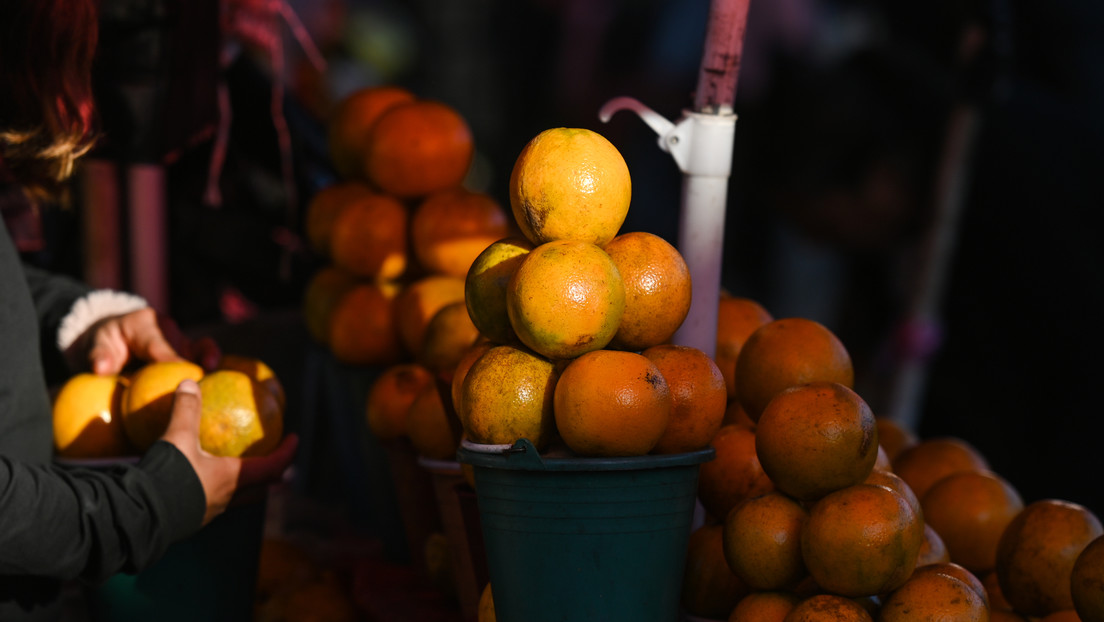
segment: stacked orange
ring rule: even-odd
[[[613,144],[593,130],[561,127],[542,131],[525,145],[515,161],[509,184],[511,210],[520,235],[506,236],[486,246],[466,273],[464,297],[469,316],[488,345],[453,377],[453,391],[464,433],[475,444],[511,444],[524,437],[542,451],[561,450],[577,456],[627,456],[695,451],[706,447],[720,427],[727,401],[724,379],[714,360],[700,350],[669,343],[688,313],[691,296],[691,276],[680,252],[660,236],[644,232],[620,232],[631,200],[631,180],[625,160]]]

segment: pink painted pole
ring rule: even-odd
[[[750,0],[712,0],[709,13],[703,55],[695,97],[694,111],[708,113],[731,112],[733,105],[743,46]]]

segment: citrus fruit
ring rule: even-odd
[[[393,106],[382,113],[369,131],[364,156],[364,167],[371,184],[389,194],[406,199],[421,197],[460,185],[468,171],[474,155],[474,144],[472,132],[464,117],[454,108],[443,102],[422,99]]]
[[[202,367],[189,361],[164,361],[148,363],[131,374],[120,402],[120,412],[126,436],[139,452],[143,452],[165,433],[170,419],[175,390],[182,380],[188,379],[199,381],[205,373]]]
[[[52,409],[54,448],[57,455],[66,458],[103,458],[127,455],[133,452],[125,432],[120,414],[120,401],[124,388],[118,375],[101,375],[89,373],[82,373],[73,376],[64,383],[54,398]]]
[[[722,425],[735,424],[742,424],[754,428],[756,424],[748,417],[746,413],[740,405],[738,400],[730,399],[728,400],[724,417],[722,421]],[[727,381],[726,383],[726,392],[727,390]]]
[[[471,365],[463,381],[462,396],[458,413],[465,432],[472,442],[486,444],[511,444],[525,437],[539,450],[545,450],[555,433],[553,397],[558,375],[556,367],[550,361],[525,349],[509,345],[499,345],[488,350]]]
[[[1041,617],[1057,611],[1074,608],[1071,589],[1072,570],[1078,556],[1092,541],[1101,536],[1104,530],[1098,517],[1086,507],[1065,500],[1045,499],[1027,504],[1006,527],[997,545],[996,570],[1003,595],[1016,611],[1031,616]]]
[[[671,409],[666,429],[653,449],[653,453],[678,453],[698,450],[707,447],[721,427],[726,407],[726,394],[723,379],[713,359],[697,348],[672,344],[662,344],[647,349],[640,353],[650,360],[659,370],[667,384],[671,399]]]
[[[235,370],[224,369],[208,373],[198,381],[202,398],[202,405],[199,435],[201,447],[210,453],[220,456],[265,456],[276,447],[283,435],[283,412],[274,395],[266,388],[246,374]]]
[[[497,343],[508,343],[517,339],[507,313],[507,286],[511,277],[526,256],[534,247],[529,241],[519,237],[508,237],[491,243],[475,258],[465,277],[465,301],[472,321],[484,336]]]
[[[735,371],[736,361],[745,341],[757,328],[775,319],[758,301],[747,298],[722,294],[719,300],[715,358],[725,380],[729,399],[735,398]]]
[[[882,486],[894,491],[904,497],[914,511],[919,516],[923,516],[923,511],[921,502],[909,485],[902,479],[893,472],[875,469],[871,471],[867,478],[863,480],[863,483]]]
[[[862,484],[857,484],[828,494],[813,505],[801,534],[803,559],[812,578],[821,588],[832,593],[854,597],[877,595],[891,591],[904,583],[913,572],[923,540],[923,523],[902,496],[884,487]]]
[[[434,376],[429,370],[415,363],[401,363],[387,367],[372,383],[366,396],[365,409],[366,421],[371,432],[380,440],[389,440],[401,437],[406,433],[406,419],[413,401],[424,388],[436,386]]]
[[[594,244],[569,240],[559,240],[540,245],[530,251],[509,280],[507,288],[507,312],[511,325],[521,342],[535,351],[551,359],[568,359],[606,347],[615,335],[625,308],[625,291],[621,276],[609,255]]]
[[[355,181],[335,182],[319,190],[308,203],[304,220],[304,227],[307,240],[313,250],[325,257],[330,257],[330,243],[334,222],[341,211],[350,204],[358,202],[376,193],[366,184]]]
[[[385,289],[375,282],[361,282],[351,288],[340,298],[330,316],[328,343],[331,352],[339,362],[351,365],[387,365],[397,362],[403,351],[396,332],[396,312],[393,300]]]
[[[940,535],[947,548],[951,560],[977,574],[985,574],[995,568],[998,542],[1005,528],[1023,508],[1023,501],[1017,490],[1001,477],[993,472],[963,471],[943,478],[930,487],[921,500],[924,518]]]
[[[493,594],[491,583],[488,582],[481,592],[477,608],[477,617],[476,622],[496,622],[497,619],[494,607]]]
[[[1000,587],[998,573],[994,570],[981,577],[982,583],[986,591],[990,605],[991,611],[1003,610],[1012,611],[1012,605],[1005,599]]]
[[[917,567],[912,576],[913,578],[920,574],[929,573],[938,573],[948,575],[958,579],[962,581],[981,597],[986,607],[989,608],[989,600],[988,593],[983,583],[976,575],[966,568],[953,562],[938,562]]]
[[[715,459],[703,463],[699,469],[698,492],[699,499],[706,511],[717,520],[723,520],[730,510],[742,501],[774,490],[774,485],[763,470],[755,449],[755,432],[752,427],[738,424],[723,425],[712,441],[715,452]]]
[[[421,353],[428,324],[440,309],[451,303],[464,300],[464,280],[456,277],[441,275],[427,275],[406,285],[395,298],[394,305],[398,336],[402,345],[411,355],[416,356]]]
[[[930,487],[945,476],[962,471],[989,471],[989,465],[983,456],[967,441],[953,437],[932,437],[924,440],[901,451],[892,462],[893,471],[908,483],[918,497],[922,499]]]
[[[943,572],[918,572],[884,599],[880,612],[879,620],[886,622],[900,622],[922,620],[988,620],[988,610],[984,598],[969,584],[959,578]]]
[[[688,537],[681,595],[681,603],[684,610],[693,615],[708,618],[724,618],[750,590],[731,570],[724,557],[723,540],[723,524],[705,524],[693,530]]]
[[[335,107],[327,123],[327,137],[329,154],[339,176],[344,179],[367,179],[364,157],[371,128],[382,113],[394,105],[415,101],[414,94],[403,88],[390,85],[383,85],[359,89],[344,97]]]
[[[516,159],[509,182],[509,195],[512,212],[523,234],[536,245],[556,240],[576,240],[603,246],[616,236],[627,215],[631,198],[631,179],[627,165],[618,149],[603,136],[589,129],[560,127],[543,130],[526,144]]]
[[[486,193],[471,191],[461,187],[456,187],[436,192],[428,196],[415,208],[411,217],[411,241],[415,257],[423,268],[431,272],[464,278],[476,257],[494,242],[509,234],[509,224],[506,213],[495,199]]]
[[[853,385],[853,369],[849,353],[835,334],[823,325],[813,320],[802,318],[784,318],[771,321],[755,330],[745,341],[737,359],[735,370],[735,394],[749,416],[756,422],[773,397],[789,387],[815,382],[834,382],[849,388]]]
[[[218,364],[218,369],[231,369],[245,373],[258,382],[272,393],[276,398],[282,410],[286,405],[286,391],[273,369],[263,361],[255,357],[237,354],[224,354]]]
[[[833,594],[816,594],[798,602],[785,618],[785,622],[872,622],[872,617],[865,607],[852,599]]]
[[[691,278],[688,266],[678,250],[661,237],[648,232],[631,232],[618,235],[604,247],[620,273],[625,291],[625,308],[617,331],[609,345],[612,348],[637,351],[668,342],[686,318],[691,304]]]
[[[762,591],[749,593],[738,602],[727,618],[727,622],[784,622],[787,615],[800,601],[800,597],[791,592],[781,591]]]
[[[423,365],[446,380],[451,381],[452,374],[463,355],[481,335],[471,320],[464,301],[459,299],[442,307],[433,315],[426,327],[421,350],[417,358]]]
[[[951,563],[950,556],[942,539],[939,535],[929,524],[924,523],[924,539],[922,543],[916,564],[917,568],[932,564],[941,563]]]
[[[398,278],[407,269],[408,251],[407,243],[408,213],[403,204],[393,197],[382,194],[370,194],[348,204],[335,215],[331,225],[330,242],[330,253],[333,264],[359,276],[386,280]]]
[[[723,540],[725,557],[731,570],[753,590],[768,590],[791,589],[807,576],[801,552],[801,531],[808,517],[808,512],[799,502],[779,492],[775,491],[742,502],[731,510],[724,520]]]
[[[1104,622],[1104,536],[1098,536],[1087,545],[1077,557],[1071,572],[1071,597],[1076,611],[1084,622]]]
[[[873,414],[864,400],[846,386],[833,382],[815,382],[788,388],[777,395],[764,410],[756,428],[756,451],[765,472],[778,489],[801,500],[813,500],[838,489],[862,482],[870,475],[877,456],[878,446]]]
[[[671,412],[670,390],[659,369],[653,362],[641,354],[612,350],[594,350],[572,360],[561,373],[554,392],[554,410],[556,427],[561,438],[572,451],[583,456],[632,456],[648,454],[654,448],[664,434]]]
[[[496,345],[482,337],[466,349],[454,369],[451,384],[451,397],[454,411],[458,414],[462,411],[463,391],[463,383],[469,369],[481,355]]]
[[[304,291],[303,310],[304,321],[309,334],[317,343],[328,344],[330,331],[330,324],[333,313],[341,298],[358,283],[357,277],[347,271],[332,265],[327,265],[317,270],[310,278]]]
[[[411,405],[405,421],[406,434],[418,455],[437,460],[454,460],[459,443],[454,434],[439,391],[435,383],[423,388],[415,398]]]
[[[889,417],[883,416],[876,416],[876,425],[878,429],[879,444],[882,446],[891,462],[905,449],[917,444],[918,438],[915,433]]]

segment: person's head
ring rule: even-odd
[[[16,180],[32,189],[51,190],[71,174],[74,160],[90,148],[93,141],[93,101],[91,83],[91,70],[98,34],[96,0],[3,0],[0,4],[0,106],[0,160]]]

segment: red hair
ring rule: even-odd
[[[88,151],[94,142],[91,70],[98,37],[98,14],[96,0],[1,0],[0,5],[0,87],[6,95],[0,98],[0,161],[20,183],[37,190],[52,190],[71,175],[74,160]]]

